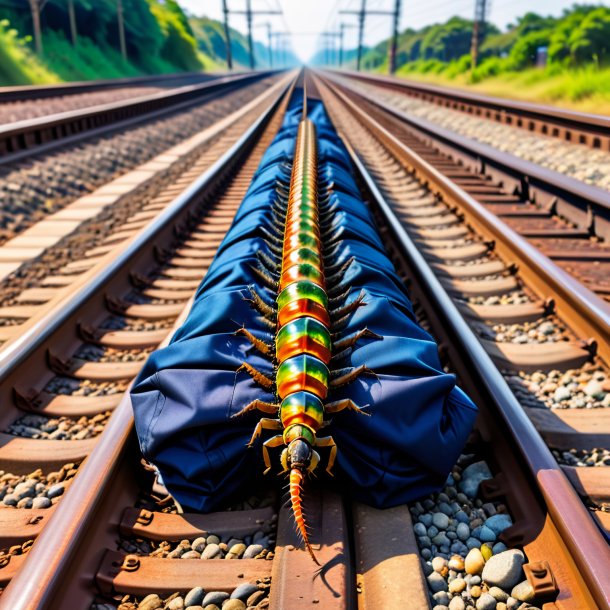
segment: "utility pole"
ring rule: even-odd
[[[282,11],[274,10],[268,10],[260,11],[262,10],[253,11],[251,5],[251,0],[246,0],[246,11],[229,11],[234,14],[242,14],[246,16],[248,31],[248,43],[249,51],[250,67],[253,71],[255,66],[254,45],[253,47],[252,28],[253,17],[255,14],[264,15],[275,15],[282,14]]]
[[[389,57],[389,72],[392,76],[396,71],[397,66],[396,63],[397,50],[398,44],[399,28],[401,4],[401,0],[395,0],[393,20],[393,33]]]
[[[329,65],[332,63],[336,63],[336,49],[335,40],[342,37],[341,32],[322,32],[321,35],[323,37],[324,47],[324,61],[325,65]]]
[[[119,34],[120,46],[121,54],[124,61],[128,60],[127,59],[127,55],[124,24],[122,0],[117,0],[117,14]]]
[[[268,41],[268,58],[269,66],[273,68],[273,58],[272,41],[273,37],[271,25],[268,21],[265,23],[259,24],[259,27],[264,27],[267,29]]]
[[[73,46],[76,46],[78,41],[77,38],[77,32],[75,12],[74,5],[74,0],[68,0],[68,11],[70,28],[71,34],[71,38]]]
[[[227,0],[222,0],[223,7],[224,21],[224,26],[226,49],[226,57],[227,67],[230,72],[233,67],[232,57],[231,42],[229,23],[229,12],[227,4]]]
[[[366,5],[367,0],[361,0],[361,7],[359,11],[349,10],[344,10],[340,11],[340,14],[347,14],[356,15],[358,18],[358,39],[357,62],[357,70],[360,71],[362,58],[365,23],[367,15],[390,15],[396,18],[396,5],[394,11],[379,11],[367,10]]]
[[[255,66],[255,62],[253,45],[252,28],[252,23],[253,17],[252,13],[251,0],[246,0],[246,14],[248,33],[248,43],[250,62],[250,69],[254,70]]]
[[[471,60],[472,70],[477,66],[479,50],[480,43],[480,39],[484,32],[486,18],[487,0],[475,0],[475,14],[471,45]]]
[[[44,0],[29,0],[30,7],[32,18],[35,47],[36,53],[42,56],[43,52],[43,46],[41,30],[40,15],[46,1]]]
[[[355,27],[349,24],[343,22],[340,24],[339,39],[340,44],[339,49],[339,67],[342,67],[343,63],[344,43],[344,39],[345,29]]]

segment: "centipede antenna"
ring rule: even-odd
[[[307,118],[307,95],[306,80],[304,77],[303,82],[303,105],[302,116],[302,120],[306,120]]]

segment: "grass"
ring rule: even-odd
[[[22,85],[59,82],[60,78],[41,62],[30,50],[26,40],[20,39],[16,30],[11,29],[8,21],[2,20],[0,24],[0,85]]]
[[[469,71],[451,75],[451,64],[443,70],[423,72],[414,70],[410,65],[399,68],[398,75],[409,79],[471,90],[495,96],[554,105],[580,111],[610,115],[610,67],[602,68],[591,66],[578,69],[540,69],[532,68],[519,72],[506,72],[481,78],[478,82],[473,83]]]

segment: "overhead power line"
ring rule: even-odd
[[[342,10],[339,14],[349,14],[358,16],[358,38],[357,61],[357,71],[361,70],[365,24],[367,15],[384,15],[393,17],[393,31],[392,42],[390,46],[389,68],[391,73],[395,72],[396,64],[395,60],[397,44],[398,40],[401,0],[394,0],[394,11],[384,11],[367,9],[367,0],[361,0],[361,5],[360,10]]]

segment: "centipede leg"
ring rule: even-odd
[[[333,343],[333,349],[339,352],[355,345],[357,341],[364,337],[377,339],[382,340],[383,338],[382,336],[375,333],[367,328],[365,328],[352,334],[340,340]]]
[[[252,436],[250,440],[247,444],[248,448],[259,438],[263,430],[282,430],[282,425],[280,420],[267,418],[262,418],[257,424],[255,428]]]
[[[256,399],[238,412],[231,416],[235,418],[242,416],[251,411],[256,410],[266,413],[272,414],[276,414],[278,412],[279,406],[278,404],[270,403]]]
[[[342,307],[336,309],[331,312],[331,317],[333,320],[340,319],[351,313],[360,307],[367,305],[364,302],[365,295],[363,291],[361,291],[357,298],[353,301]]]
[[[246,337],[255,348],[262,354],[266,356],[272,355],[274,351],[273,345],[268,345],[264,340],[259,339],[244,327],[243,327],[234,332],[235,335],[242,335]]]
[[[320,438],[317,438],[315,445],[317,447],[330,447],[330,452],[328,461],[326,471],[330,476],[334,476],[331,471],[335,461],[337,452],[337,448],[334,439],[331,437],[324,437]]]
[[[361,365],[351,369],[342,369],[333,372],[334,377],[332,381],[330,382],[329,387],[336,388],[346,385],[356,379],[362,374],[367,373],[365,374],[377,375],[365,365]]]
[[[271,462],[269,452],[269,448],[273,448],[281,446],[284,442],[282,435],[277,435],[268,440],[263,443],[262,450],[263,458],[266,468],[263,474],[267,474],[271,469]]]
[[[250,302],[255,309],[264,317],[274,322],[275,324],[276,316],[276,312],[272,305],[268,304],[256,291],[253,286],[249,286],[249,291],[252,297],[251,299],[244,297],[244,300]]]
[[[240,372],[244,370],[249,373],[256,383],[260,385],[265,389],[270,391],[274,388],[275,382],[259,371],[246,362],[244,362],[237,370],[236,372]]]
[[[364,407],[360,407],[350,399],[343,399],[331,402],[324,405],[324,409],[326,414],[332,414],[337,413],[341,411],[346,410],[354,411],[363,415],[370,416],[370,414],[363,411],[368,405]]]
[[[268,275],[265,270],[261,270],[258,266],[250,265],[252,270],[259,279],[263,282],[265,286],[269,288],[275,292],[277,292],[278,286],[278,282]]]

